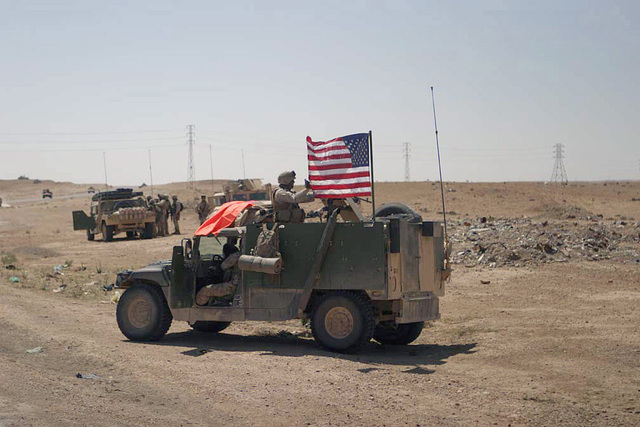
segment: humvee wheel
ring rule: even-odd
[[[197,321],[189,324],[193,329],[200,332],[206,332],[217,333],[222,331],[228,327],[232,322],[214,321]]]
[[[88,228],[86,232],[87,236],[87,240],[90,241],[94,241],[95,237],[95,236]]]
[[[126,233],[127,239],[130,239],[134,237],[135,235],[136,234],[132,231],[127,231]]]
[[[382,322],[375,327],[373,338],[381,344],[400,345],[406,345],[416,340],[419,336],[424,326],[424,322],[420,322],[404,324],[397,324],[393,322]]]
[[[146,284],[137,284],[125,291],[118,303],[116,314],[118,326],[123,334],[132,341],[153,341],[158,340],[163,337],[170,327],[172,320],[172,315],[162,292],[158,287]]]
[[[360,347],[371,339],[375,325],[375,315],[369,300],[363,294],[348,292],[333,292],[323,296],[315,306],[311,318],[311,326],[314,339],[322,346],[329,350],[338,352],[351,353],[358,351]]]
[[[103,241],[108,242],[113,240],[113,228],[112,226],[108,226],[104,223],[103,222],[101,229]]]

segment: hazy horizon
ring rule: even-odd
[[[0,76],[0,179],[14,179],[20,176],[74,182],[104,182],[105,168],[110,185],[151,182],[150,165],[154,183],[187,182],[188,162],[187,125],[195,125],[194,163],[196,180],[257,177],[273,183],[282,170],[295,170],[301,180],[307,173],[305,137],[322,140],[372,130],[376,181],[404,181],[406,167],[404,143],[410,143],[409,173],[412,181],[438,180],[438,167],[430,86],[434,87],[443,181],[472,182],[546,182],[552,177],[555,144],[564,144],[564,164],[569,181],[591,182],[640,179],[640,124],[635,117],[640,109],[640,87],[635,80],[640,73],[640,4],[629,1],[572,1],[508,2],[497,0],[474,2],[367,1],[308,3],[289,1],[255,2],[156,1],[151,4],[120,1],[93,2],[28,0],[19,2],[1,1],[0,42],[4,53]]]

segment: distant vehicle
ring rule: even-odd
[[[129,188],[121,188],[113,191],[100,192],[93,195],[90,207],[90,214],[86,215],[84,211],[73,211],[73,218],[74,230],[86,230],[88,240],[92,241],[98,233],[102,234],[103,241],[113,241],[113,236],[121,232],[126,232],[128,238],[133,237],[137,234],[146,239],[153,238],[155,230],[155,214],[149,206],[142,192],[134,192]]]
[[[42,193],[42,198],[49,198],[51,199],[53,194],[52,193],[49,189],[44,189]]]
[[[116,316],[120,331],[132,341],[152,341],[161,339],[169,329],[172,320],[187,321],[194,330],[213,333],[220,332],[233,321],[279,321],[297,318],[309,320],[315,341],[331,351],[350,353],[355,352],[372,338],[382,344],[407,345],[420,335],[425,321],[439,318],[439,297],[444,295],[444,284],[451,272],[447,265],[442,223],[425,221],[406,205],[388,204],[376,211],[376,221],[361,221],[362,215],[353,211],[346,217],[339,211],[345,222],[337,222],[338,209],[331,212],[326,223],[278,224],[255,223],[221,230],[218,236],[204,235],[182,240],[181,245],[174,247],[172,259],[158,262],[134,271],[128,270],[119,273],[116,281],[125,291],[119,301]],[[202,305],[196,305],[196,295],[204,286],[225,282],[223,241],[227,237],[236,238],[241,255],[238,262],[239,283],[233,295]],[[275,234],[276,257],[260,257],[258,246],[264,235]],[[345,211],[355,203],[345,199]]]
[[[94,186],[93,188],[92,186],[88,188],[87,192],[90,193],[95,193],[95,191]]]
[[[227,202],[236,201],[250,201],[248,200],[265,201],[270,200],[271,196],[271,184],[262,185],[262,181],[259,179],[241,179],[234,181],[230,181],[226,184],[222,193],[216,193],[212,196],[208,197],[208,202],[213,207],[217,207]]]

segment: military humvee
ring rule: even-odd
[[[135,192],[131,189],[121,188],[116,190],[96,193],[92,196],[89,216],[83,211],[72,211],[74,230],[86,230],[88,240],[93,241],[96,234],[101,233],[103,241],[111,241],[115,235],[121,232],[126,232],[128,238],[138,234],[143,238],[151,239],[154,235],[155,227],[155,214],[149,207],[142,192]]]
[[[326,222],[266,225],[276,228],[281,262],[268,263],[274,259],[257,257],[253,250],[265,224],[257,224],[223,229],[218,236],[196,236],[173,248],[173,258],[137,270],[120,272],[115,283],[126,289],[119,301],[117,309],[117,322],[123,334],[133,341],[156,341],[164,336],[173,320],[186,321],[197,331],[220,332],[235,321],[279,321],[296,318],[309,319],[314,339],[326,349],[339,352],[354,352],[373,338],[381,344],[409,344],[420,335],[425,321],[439,318],[439,297],[444,295],[444,284],[450,273],[447,266],[442,223],[422,221],[419,215],[406,206],[394,204],[381,208],[375,221],[337,222],[338,209],[333,211]],[[208,284],[221,282],[222,244],[228,237],[238,237],[240,253],[240,280],[234,295],[225,301],[213,301],[203,306],[196,305],[195,298],[199,290]]]
[[[229,181],[224,187],[224,192],[216,193],[212,196],[208,197],[208,203],[213,207],[217,207],[227,202],[234,201],[247,201],[251,200],[260,201],[270,200],[272,191],[271,184],[262,185],[262,181],[259,179],[241,179],[234,181]]]

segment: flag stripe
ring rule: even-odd
[[[361,191],[347,190],[321,190],[316,193],[314,190],[314,196],[317,198],[335,198],[358,197],[362,197],[371,196],[371,192],[370,189]]]
[[[318,156],[309,154],[308,156],[308,160],[311,161],[324,161],[336,159],[351,159],[351,155],[349,154],[347,149],[347,153],[341,153],[335,152],[331,153],[331,154]]]
[[[353,189],[353,190],[367,187],[371,186],[369,182],[358,182],[360,183],[338,184],[327,184],[317,185],[319,184],[314,185],[314,192],[316,189],[321,190],[334,190]]]
[[[343,153],[350,154],[349,149],[342,143],[330,146],[324,146],[321,148],[308,148],[308,152],[311,154],[334,153],[338,152]]]
[[[348,173],[332,174],[324,173],[321,175],[317,175],[311,174],[309,178],[310,181],[319,180],[342,180],[356,178],[366,178],[368,181],[370,176],[369,171],[363,172],[354,172]]]

